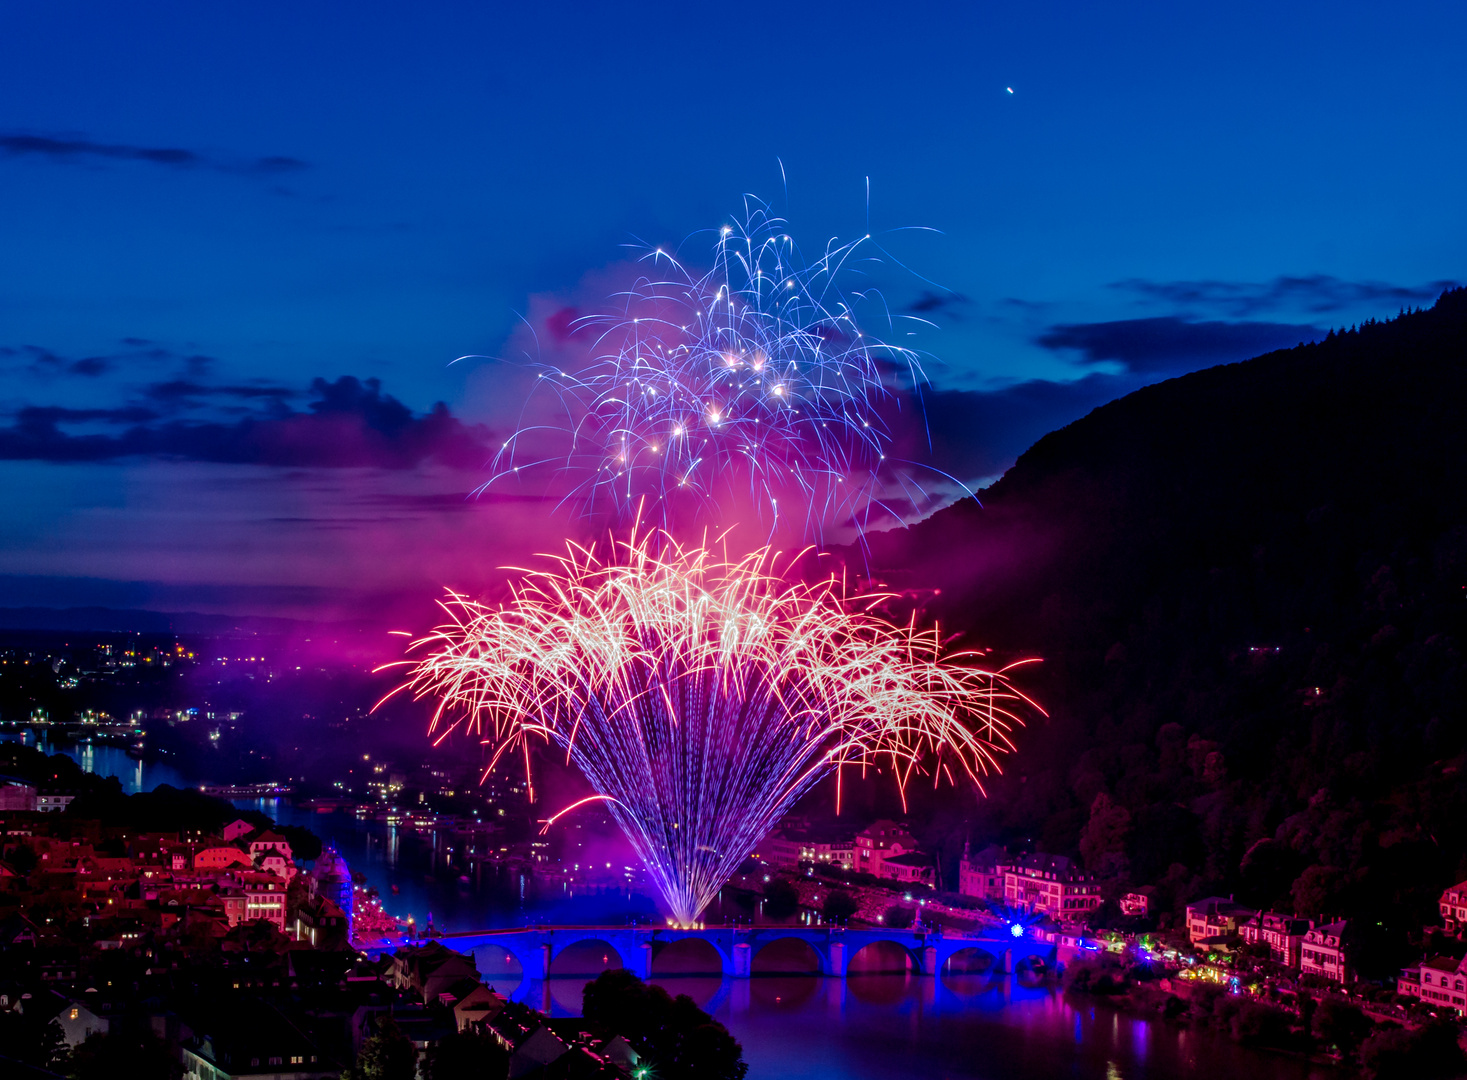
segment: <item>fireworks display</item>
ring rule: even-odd
[[[847,597],[836,577],[817,583],[785,581],[767,549],[736,560],[634,532],[605,555],[574,545],[548,569],[524,573],[502,605],[486,606],[454,594],[444,605],[453,620],[414,644],[422,653],[406,684],[417,697],[437,697],[432,729],[440,739],[455,729],[479,737],[492,749],[487,772],[512,754],[529,770],[533,742],[551,743],[583,773],[642,859],[675,920],[690,924],[791,805],[825,775],[879,769],[904,790],[917,777],[980,785],[1009,745],[1008,732],[1032,703],[1009,684],[1005,671],[986,670],[977,654],[942,655],[938,630],[895,624],[873,612],[882,596]]]
[[[891,439],[878,409],[896,391],[925,381],[917,353],[884,343],[857,326],[854,308],[862,301],[880,305],[875,291],[844,293],[838,281],[851,275],[871,237],[828,249],[808,264],[779,219],[757,210],[739,227],[723,226],[713,247],[712,270],[697,274],[661,247],[645,255],[652,270],[612,299],[615,311],[578,318],[571,329],[590,343],[590,356],[573,368],[540,365],[537,388],[557,396],[565,427],[551,434],[539,421],[511,434],[497,456],[490,485],[552,471],[589,510],[625,522],[635,515],[669,529],[726,525],[731,517],[772,530],[781,520],[797,535],[816,537],[826,525],[861,519],[880,499],[877,479]]]

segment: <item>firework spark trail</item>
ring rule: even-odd
[[[938,631],[893,624],[872,612],[882,595],[847,598],[838,578],[812,584],[783,582],[769,549],[736,560],[635,531],[606,557],[572,544],[550,570],[523,571],[507,602],[492,608],[454,594],[443,604],[453,620],[414,645],[427,654],[415,661],[404,689],[439,699],[431,725],[440,738],[457,729],[479,736],[492,748],[494,762],[541,739],[560,748],[588,780],[636,849],[677,922],[690,924],[799,796],[834,769],[889,767],[903,789],[917,775],[953,779],[958,772],[978,787],[1010,745],[1007,733],[1033,703],[1010,685],[1005,671],[984,670],[976,653],[942,656]]]
[[[723,227],[714,246],[712,270],[699,275],[660,247],[646,256],[654,270],[615,298],[619,311],[580,318],[575,325],[594,343],[589,361],[573,369],[541,365],[536,382],[556,395],[567,419],[562,449],[546,450],[547,425],[532,423],[508,438],[496,456],[489,485],[553,469],[592,513],[609,508],[614,519],[650,518],[666,529],[688,524],[722,526],[731,507],[753,506],[759,521],[773,529],[782,513],[800,536],[817,536],[823,527],[879,508],[878,474],[891,440],[878,409],[901,388],[926,382],[918,354],[871,337],[855,322],[855,307],[863,300],[881,303],[876,292],[842,294],[837,285],[871,237],[828,249],[807,265],[782,221],[757,208],[740,228]]]

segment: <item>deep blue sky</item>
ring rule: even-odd
[[[501,561],[530,527],[513,507],[463,508],[478,469],[470,429],[406,417],[384,395],[420,415],[441,399],[462,422],[496,424],[493,365],[448,362],[465,353],[499,354],[532,297],[584,297],[632,238],[673,244],[738,212],[747,191],[768,199],[809,247],[870,231],[921,277],[892,272],[881,280],[893,308],[925,311],[941,326],[923,337],[941,407],[934,415],[945,463],[971,482],[995,475],[1036,436],[1143,382],[1309,339],[1321,330],[1433,300],[1442,282],[1467,279],[1466,9],[1454,3],[563,5],[52,4],[0,6],[0,489],[0,576],[9,603],[98,603],[308,613],[352,595],[431,588]],[[311,395],[312,379],[381,379],[380,393],[345,383]],[[239,422],[258,413],[277,426],[241,441]]]

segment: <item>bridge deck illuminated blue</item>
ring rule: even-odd
[[[621,965],[643,978],[651,977],[654,958],[668,945],[691,938],[708,943],[717,954],[723,977],[738,979],[751,977],[755,957],[765,948],[778,941],[797,939],[807,944],[819,959],[820,975],[845,979],[856,956],[867,947],[884,942],[899,946],[911,959],[914,972],[926,976],[938,975],[952,956],[972,950],[992,956],[995,972],[1012,972],[1016,965],[1037,960],[1049,963],[1054,960],[1055,946],[1020,927],[1017,937],[1007,926],[980,931],[938,933],[916,930],[777,927],[696,928],[646,927],[548,926],[444,934],[434,939],[457,951],[468,953],[495,945],[514,958],[529,981],[549,978],[556,958],[576,944],[603,943],[614,951]],[[371,951],[380,952],[422,939],[405,938],[374,945]]]

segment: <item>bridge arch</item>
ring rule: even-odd
[[[506,944],[495,942],[490,942],[474,947],[471,952],[482,980],[508,997],[522,982],[525,974],[525,960]]]
[[[614,944],[605,937],[588,936],[551,944],[547,977],[595,976],[608,969],[617,969],[625,966],[625,960]]]
[[[846,962],[846,975],[881,974],[923,974],[923,958],[919,951],[900,938],[883,936],[852,943]]]
[[[952,950],[941,963],[940,974],[944,976],[967,976],[992,974],[1003,970],[1002,950],[984,943],[974,943]]]
[[[733,959],[710,937],[688,935],[669,940],[654,940],[651,945],[651,975],[659,977],[668,977],[688,975],[717,975],[721,977],[733,974]]]
[[[803,935],[780,934],[752,942],[749,975],[820,975],[832,973],[829,954]]]

